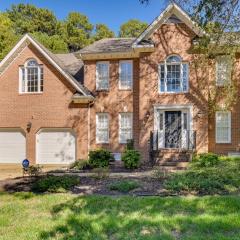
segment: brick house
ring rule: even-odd
[[[208,88],[210,81],[220,86],[227,79],[237,80],[239,73],[239,56],[235,55],[234,66],[225,55],[210,61],[206,69],[195,69],[194,61],[199,56],[191,50],[196,40],[204,36],[204,32],[196,25],[184,11],[174,4],[170,4],[160,16],[154,20],[138,38],[121,38],[105,39],[98,41],[76,53],[66,54],[53,54],[29,35],[24,36],[0,64],[0,163],[20,163],[26,156],[32,163],[45,164],[67,164],[77,159],[87,158],[89,150],[102,147],[110,150],[114,155],[116,160],[120,160],[128,139],[133,139],[135,147],[141,152],[143,162],[149,162],[152,156],[157,159],[174,158],[194,152],[214,152],[222,154],[237,153],[239,149],[240,135],[240,113],[237,103],[232,110],[227,112],[219,111],[213,116],[209,117],[208,110]]]

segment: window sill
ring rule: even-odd
[[[109,92],[109,89],[97,89],[94,91],[99,92]]]
[[[108,142],[96,142],[97,145],[108,145],[110,143]]]
[[[44,93],[42,92],[29,92],[25,93],[20,93],[18,94],[22,96],[27,95],[41,95]]]
[[[157,92],[161,95],[182,95],[190,93],[190,91],[178,92],[159,92],[161,91]]]

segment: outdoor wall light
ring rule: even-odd
[[[26,128],[28,132],[29,132],[32,126],[32,124],[33,123],[29,122],[28,121],[27,126]]]

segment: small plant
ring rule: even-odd
[[[122,180],[117,182],[116,182],[109,185],[109,189],[113,191],[117,191],[125,193],[130,192],[130,191],[135,189],[139,187],[139,183],[135,182],[137,181],[126,180]]]
[[[220,161],[219,156],[213,153],[202,153],[204,154],[200,154],[196,155],[193,159],[193,162],[191,163],[197,167],[213,167],[219,164]]]
[[[130,150],[126,149],[123,154],[122,156],[122,160],[124,163],[125,168],[130,169],[135,169],[139,167],[140,158],[140,154],[139,151],[135,150]]]
[[[75,161],[72,165],[71,163],[70,169],[79,170],[85,170],[90,168],[90,165],[88,160],[79,160]]]
[[[98,179],[101,179],[108,178],[110,173],[109,172],[109,168],[107,167],[99,167],[101,168],[97,168],[93,169],[93,173],[95,173],[94,177]]]
[[[50,176],[46,176],[39,179],[32,185],[32,191],[37,192],[42,192],[40,193],[46,192],[59,193],[66,192],[72,188],[74,186],[80,183],[79,177],[73,176],[58,176],[48,175]]]
[[[34,166],[29,166],[28,172],[30,176],[35,176],[35,177],[40,175],[42,172],[42,167],[38,165]]]
[[[166,179],[167,175],[168,177],[169,172],[167,170],[161,169],[158,167],[154,169],[153,173],[153,177],[159,180],[163,180]]]
[[[113,156],[112,156],[111,152],[105,149],[96,149],[98,150],[93,150],[89,152],[89,163],[91,167],[96,168],[101,168],[108,167],[110,162],[111,161],[113,160]]]

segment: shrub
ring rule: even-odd
[[[80,182],[78,177],[72,176],[58,176],[48,175],[50,176],[46,176],[39,179],[32,185],[32,190],[35,192],[42,192],[40,193],[47,192],[58,193],[62,192],[66,192],[76,185]]]
[[[200,167],[196,168],[194,167],[184,172],[172,174],[164,183],[165,188],[171,191],[176,192],[186,191],[189,192],[196,192],[202,194],[216,194],[235,193],[240,190],[240,161],[238,160],[227,158],[222,158],[224,159],[219,158],[218,164],[213,167],[206,168],[204,164],[202,168]]]
[[[75,161],[72,165],[71,163],[70,169],[79,170],[85,170],[90,168],[90,165],[88,160],[79,160]]]
[[[139,184],[135,181],[125,180],[121,180],[123,181],[120,181],[110,184],[109,187],[110,190],[117,191],[121,192],[126,193],[130,191],[139,187]]]
[[[202,154],[196,155],[193,159],[193,165],[195,165],[197,167],[213,167],[219,164],[220,161],[219,156],[213,153],[204,153]]]
[[[97,168],[93,169],[93,173],[95,173],[94,177],[98,179],[108,178],[109,176],[109,168],[107,167],[100,167],[102,168]]]
[[[133,150],[134,148],[134,139],[129,139],[127,140],[126,149],[129,150]]]
[[[124,162],[124,166],[129,169],[134,169],[138,167],[139,166],[140,158],[140,153],[136,150],[130,150],[126,149],[123,154],[122,157],[122,161]]]
[[[42,172],[42,167],[38,165],[34,166],[29,166],[28,172],[30,176],[35,176],[35,177],[40,175]]]
[[[105,149],[96,149],[98,150],[94,150],[90,151],[89,156],[89,163],[91,167],[96,168],[103,168],[109,166],[110,161],[114,160],[112,155],[111,152]]]

